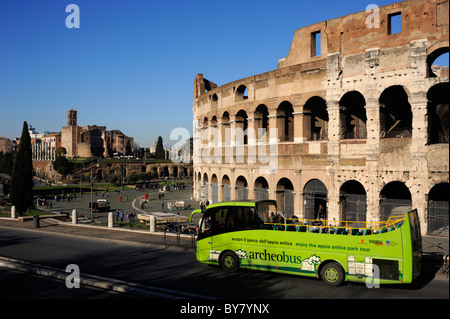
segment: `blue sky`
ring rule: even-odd
[[[336,1],[324,0],[320,2],[285,0],[258,1],[234,0],[223,1],[185,0],[156,1],[128,0],[0,0],[0,135],[10,138],[19,137],[24,119],[41,133],[45,131],[59,131],[66,125],[67,111],[72,108],[78,110],[78,122],[80,126],[95,124],[121,130],[125,134],[133,137],[141,147],[149,147],[160,134],[168,144],[171,130],[182,126],[192,132],[193,81],[197,73],[203,73],[206,78],[220,85],[245,77],[276,69],[278,60],[287,56],[296,29],[318,22],[365,10],[370,2],[382,6],[397,1]],[[76,3],[80,10],[80,29],[66,28],[66,5]]]

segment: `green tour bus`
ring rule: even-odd
[[[233,201],[214,204],[207,207],[200,219],[198,232],[196,258],[201,263],[220,265],[225,271],[234,272],[240,267],[245,268],[315,277],[319,277],[328,285],[337,286],[346,281],[368,282],[372,280],[379,284],[410,283],[419,275],[421,267],[422,243],[418,216],[416,209],[400,216],[391,216],[388,220],[381,222],[366,222],[323,220],[310,220],[286,217],[277,209],[276,202],[271,199],[261,201]]]

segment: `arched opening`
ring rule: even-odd
[[[239,176],[236,181],[236,200],[247,200],[248,198],[248,186],[247,181],[244,176]]]
[[[412,112],[407,93],[403,87],[399,85],[395,86],[392,86],[383,91],[379,99],[380,107],[380,129],[382,133],[382,138],[393,138],[412,137]]]
[[[201,144],[204,145],[208,144],[209,142],[209,121],[207,117],[206,116],[203,120],[201,130]]]
[[[339,103],[340,107],[340,137],[343,139],[365,139],[367,136],[366,125],[367,119],[365,106],[366,102],[363,95],[357,91],[354,91],[344,94]]]
[[[449,237],[449,198],[450,188],[449,183],[441,183],[434,186],[430,191],[428,197],[428,234],[438,236],[442,236]]]
[[[230,117],[228,112],[224,112],[221,119],[221,124],[222,122],[221,129],[221,133],[222,141],[223,145],[231,145],[230,123]]]
[[[279,106],[277,110],[277,118],[278,136],[281,141],[293,141],[294,137],[294,119],[293,112],[294,112],[292,104],[290,102],[284,101]]]
[[[269,114],[268,109],[266,105],[260,104],[256,109],[254,115],[255,126],[256,132],[256,137],[259,142],[263,143],[268,142],[269,138],[268,130],[269,126]]]
[[[230,201],[231,199],[231,185],[229,177],[226,175],[225,174],[222,178],[222,195],[223,201]]]
[[[294,215],[294,193],[293,195],[294,188],[292,183],[289,179],[285,178],[281,178],[277,183],[276,194],[276,200],[279,210],[283,212],[286,216],[291,217]]]
[[[258,177],[255,181],[254,188],[255,196],[255,200],[264,200],[269,199],[269,186],[267,180],[263,177]]]
[[[434,51],[428,55],[427,60],[427,77],[443,77],[448,76],[449,56],[449,47],[443,47]],[[446,69],[445,71],[445,67],[447,67]]]
[[[172,169],[172,177],[177,178],[179,177],[179,171],[177,166],[174,166]]]
[[[98,129],[93,129],[90,134],[91,152],[92,156],[97,157],[102,157],[104,153],[104,141],[102,137],[102,131]]]
[[[197,193],[198,191],[197,196],[198,196],[197,199],[200,200],[201,200],[202,190],[202,185],[201,174],[202,173],[198,172],[197,177]]]
[[[206,173],[203,174],[204,192],[204,201],[206,205],[209,205],[209,182],[208,177]]]
[[[169,172],[169,168],[168,166],[164,166],[160,177],[165,178],[165,177],[169,178],[170,174]]]
[[[209,140],[210,146],[218,146],[219,142],[221,139],[217,130],[217,123],[218,125],[217,117],[214,115],[211,119],[210,124],[208,140]]]
[[[324,140],[328,138],[328,125],[329,119],[326,102],[320,97],[316,96],[309,99],[304,106],[303,117],[303,136],[310,140]]]
[[[411,194],[407,186],[403,182],[395,181],[389,183],[384,186],[380,193],[380,214],[381,220],[387,220],[391,216],[404,214],[412,209],[412,203]]]
[[[247,132],[248,126],[248,118],[247,114],[245,110],[240,110],[236,115],[236,130],[235,134],[236,136],[236,145],[247,145],[248,143],[248,136]]]
[[[312,179],[305,185],[303,193],[305,218],[308,219],[327,219],[327,189],[325,185],[321,181],[317,179]]]
[[[211,105],[214,109],[215,108],[218,106],[218,97],[216,93],[214,93],[211,97]]]
[[[237,88],[236,93],[236,101],[238,101],[248,99],[248,90],[246,86],[245,85],[241,85]]]
[[[366,213],[367,209],[366,198],[367,200],[366,192],[363,185],[357,181],[351,180],[346,182],[341,186],[340,191],[340,196],[339,201],[341,213],[341,219],[348,221],[366,221]]]
[[[427,144],[449,143],[449,92],[450,88],[448,82],[435,85],[429,89],[427,95],[428,103],[427,107],[428,125],[428,139]]]
[[[218,202],[218,179],[216,175],[217,174],[213,174],[211,178],[211,191],[210,204],[213,204]]]

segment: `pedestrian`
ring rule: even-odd
[[[121,211],[120,216],[120,220],[123,221],[124,215],[123,211]]]

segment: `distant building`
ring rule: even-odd
[[[81,127],[77,125],[77,111],[73,109],[68,111],[68,125],[62,128],[61,135],[61,146],[65,148],[67,153],[66,157],[111,157],[115,153],[117,153],[125,155],[127,151],[126,148],[128,143],[131,151],[133,149],[134,139],[127,136],[118,130],[107,131],[105,126],[89,125]]]
[[[0,152],[7,153],[12,151],[12,141],[7,138],[3,137],[0,137]]]
[[[107,131],[106,126],[88,125],[82,127],[78,126],[77,119],[77,111],[73,109],[68,111],[67,126],[61,128],[61,132],[53,132],[45,135],[37,133],[30,125],[30,135],[32,142],[33,160],[38,161],[54,161],[56,157],[56,149],[60,147],[64,148],[66,152],[66,156],[70,158],[77,157],[111,157],[115,154],[126,155],[128,151],[131,156],[134,143],[134,139],[127,136],[118,130]]]

